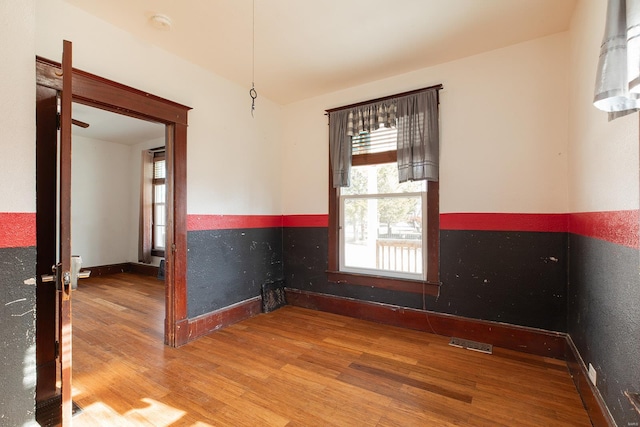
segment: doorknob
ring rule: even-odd
[[[61,272],[61,264],[59,263],[52,266],[53,275],[42,275],[41,278],[42,282],[55,282],[56,289],[59,291],[62,290],[66,285],[67,289],[70,282],[70,276],[69,272]]]
[[[63,280],[58,280],[58,273],[60,269],[60,264],[52,266],[53,275],[42,275],[41,278],[42,282],[56,282],[57,290],[62,290],[62,282],[64,281],[67,286],[70,281],[71,289],[73,290],[77,289],[78,278],[79,279],[89,278],[91,271],[87,270],[83,271],[80,270],[82,262],[81,256],[72,256],[71,261],[71,271],[64,274]]]
[[[57,273],[60,266],[60,264],[56,264],[58,265],[53,265],[51,269],[53,273],[52,275],[41,275],[41,279],[43,283],[46,282],[57,282]]]

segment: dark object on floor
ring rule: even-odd
[[[264,313],[268,313],[284,306],[287,304],[286,299],[283,280],[272,282],[267,282],[262,285],[262,310]]]
[[[61,403],[61,395],[57,395],[36,405],[36,420],[40,425],[42,427],[52,427],[61,424],[61,415],[60,411]],[[74,402],[72,402],[72,414],[74,416],[82,412],[82,409]]]
[[[158,276],[157,276],[159,280],[164,280],[165,278],[165,261],[163,258],[160,262],[160,264],[158,270]]]
[[[456,347],[463,348],[488,354],[492,354],[492,345],[490,344],[482,343],[474,341],[462,339],[460,338],[452,337],[450,341],[449,345]]]

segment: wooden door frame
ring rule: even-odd
[[[175,347],[185,344],[188,340],[187,296],[186,283],[187,253],[186,180],[186,159],[188,112],[191,108],[74,68],[72,78],[73,101],[94,107],[140,119],[162,123],[166,128],[167,177],[167,205],[167,217],[165,263],[165,321],[164,340],[167,345]],[[36,84],[58,90],[62,90],[61,64],[41,57],[36,57]]]

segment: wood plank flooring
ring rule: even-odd
[[[74,418],[74,426],[187,426],[191,427],[228,426],[591,426],[590,422],[572,382],[564,362],[495,348],[492,356],[449,346],[447,338],[290,306],[246,320],[176,349],[163,346],[164,284],[154,278],[122,273],[82,281],[79,290],[74,293],[73,398],[83,411]]]

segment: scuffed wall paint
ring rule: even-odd
[[[245,228],[243,229],[230,229],[190,231],[188,235],[188,314],[190,318],[205,314],[260,295],[263,284],[283,279],[282,228]]]
[[[32,423],[35,416],[35,394],[36,374],[35,343],[35,256],[35,247],[27,248],[0,248],[0,325],[2,325],[0,336],[0,371],[2,378],[2,393],[0,393],[0,426],[20,426]]]
[[[299,228],[284,228],[283,235],[285,274],[285,285],[290,288],[341,296],[451,314],[478,319],[502,322],[562,332],[566,330],[566,252],[567,248],[566,233],[513,232],[493,231],[446,230],[441,232],[441,253],[440,276],[442,284],[439,298],[361,286],[353,286],[328,282],[326,274],[328,252],[327,229],[320,227]]]
[[[597,387],[619,426],[640,425],[640,416],[634,412],[624,393],[627,389],[632,392],[640,392],[640,278],[639,274],[640,258],[638,250],[591,238],[571,234],[570,247],[568,302],[568,331],[586,365],[592,363],[597,373]]]

